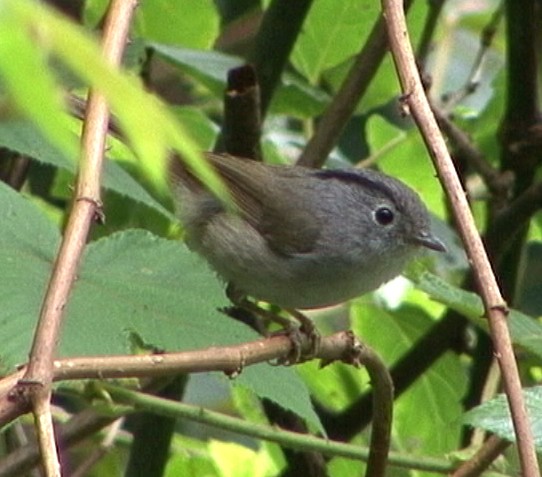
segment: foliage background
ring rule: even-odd
[[[84,96],[88,83],[108,91],[113,111],[125,128],[130,147],[111,137],[104,181],[105,225],[94,227],[68,310],[59,353],[64,356],[139,352],[142,345],[174,351],[253,340],[254,333],[216,310],[227,305],[219,280],[178,241],[183,231],[176,221],[163,167],[166,150],[181,141],[202,150],[211,150],[220,132],[227,71],[258,55],[255,37],[268,2],[191,0],[181,2],[142,0],[125,57],[125,76],[105,70],[89,37],[97,33],[108,1],[58,2],[82,28],[76,28],[51,16],[39,18],[44,31],[27,35],[37,24],[37,14],[7,1],[1,9],[0,71],[2,88],[0,133],[2,178],[11,188],[0,183],[2,224],[0,257],[2,309],[0,332],[2,368],[7,372],[26,360],[36,319],[67,214],[76,167],[80,122],[62,111],[61,90]],[[442,279],[427,275],[419,263],[406,273],[413,281],[397,280],[378,291],[337,308],[314,313],[323,334],[350,326],[393,367],[397,393],[393,432],[393,450],[412,456],[443,458],[478,440],[464,426],[463,413],[487,398],[488,383],[493,383],[491,347],[479,319],[479,303],[453,286],[469,288],[466,261],[449,221],[447,206],[418,132],[399,110],[399,89],[390,58],[385,57],[328,160],[328,166],[372,165],[416,188],[434,215],[435,227],[451,249],[445,257],[427,256],[422,264]],[[540,153],[536,137],[516,137],[509,131],[532,131],[536,125],[512,121],[509,95],[520,94],[508,55],[516,38],[505,28],[515,17],[495,1],[413,2],[408,21],[435,104],[465,131],[482,158],[496,170],[512,170],[518,179],[504,197],[497,194],[485,177],[456,150],[456,159],[481,230],[492,230],[497,215],[522,195],[535,179]],[[310,7],[266,115],[261,141],[266,160],[285,164],[296,159],[317,127],[317,121],[337,91],[380,13],[379,4],[363,0],[314,0]],[[262,365],[247,369],[233,382],[220,375],[193,376],[178,392],[187,401],[233,413],[256,422],[276,419],[277,406],[301,416],[309,428],[339,439],[365,444],[370,416],[367,396],[371,386],[365,373],[338,363],[323,369],[313,362],[286,369]],[[540,217],[533,212],[526,220],[490,237],[491,243],[515,243],[507,249],[497,247],[495,265],[509,301],[517,311],[514,332],[525,384],[540,382],[540,273]],[[289,475],[299,463],[276,445],[260,444],[180,422],[165,461],[164,475]],[[157,455],[151,436],[136,434],[130,446],[120,437],[115,447],[88,475],[120,475],[125,465],[134,469],[150,456],[134,451],[145,447]],[[57,401],[71,411],[85,405],[80,385],[61,385]],[[322,475],[352,475],[362,465],[336,456],[321,468]],[[510,452],[497,469],[505,475],[515,475],[514,455]],[[73,466],[95,445],[99,436],[90,436],[85,447],[72,454]],[[162,98],[169,108],[155,110],[141,86]],[[168,136],[168,120],[181,123],[180,140]],[[388,475],[433,475],[428,472],[391,468]],[[490,24],[496,28],[486,48],[479,50]],[[427,31],[431,41],[426,57],[422,49]],[[20,181],[14,172],[20,163],[26,164]],[[538,112],[536,93],[530,107]],[[511,144],[522,154],[510,154]],[[500,8],[501,20],[492,24]],[[127,430],[138,427],[134,418]],[[432,30],[430,18],[439,18]]]

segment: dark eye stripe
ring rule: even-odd
[[[397,191],[386,182],[394,179],[382,175],[374,171],[362,170],[351,171],[342,169],[323,169],[321,170],[314,171],[314,175],[322,179],[333,179],[349,183],[355,183],[360,185],[377,191],[388,198],[393,202],[396,202],[395,198]]]

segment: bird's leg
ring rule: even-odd
[[[292,350],[291,354],[283,363],[293,364],[310,359],[316,355],[319,349],[320,341],[320,336],[312,320],[298,311],[293,309],[285,309],[286,312],[300,323],[300,327],[295,327],[290,319],[268,310],[264,309],[248,299],[244,294],[239,292],[235,287],[229,284],[226,290],[227,295],[234,305],[253,314],[262,319],[267,323],[273,322],[278,324],[284,328],[278,333],[287,333],[292,342]],[[308,352],[302,353],[302,340],[301,333],[309,338],[311,345]],[[258,329],[262,334],[267,335],[267,328],[264,326],[264,330]]]
[[[301,324],[299,330],[309,338],[311,344],[309,349],[305,354],[304,352],[303,358],[307,360],[313,358],[317,355],[320,348],[321,340],[321,336],[313,321],[308,317],[306,315],[295,309],[285,309],[285,311],[291,315],[295,319]]]

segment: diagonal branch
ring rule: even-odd
[[[50,408],[51,386],[53,378],[53,361],[66,305],[92,222],[101,215],[100,194],[100,182],[104,150],[109,118],[107,107],[104,97],[100,93],[92,92],[89,99],[89,105],[82,140],[82,156],[72,209],[43,303],[30,355],[29,365],[24,377],[18,384],[19,395],[30,399],[34,412],[38,435],[46,469],[47,475],[61,475],[54,440]],[[105,24],[103,46],[105,58],[113,64],[119,64],[128,33],[133,11],[137,1],[112,0]]]
[[[540,473],[536,456],[533,437],[522,393],[522,389],[507,323],[507,306],[503,299],[486,253],[476,227],[460,182],[425,94],[416,65],[409,37],[403,9],[403,2],[399,0],[382,0],[382,6],[388,29],[390,47],[404,94],[404,100],[417,124],[432,158],[451,205],[483,301],[497,358],[500,366],[517,439],[523,477],[538,477]]]
[[[513,180],[510,173],[505,172],[501,172],[492,166],[486,159],[482,153],[470,140],[467,134],[456,125],[452,121],[440,108],[432,105],[432,110],[436,120],[443,133],[446,135],[457,155],[464,159],[482,178],[485,184],[495,197],[502,200],[509,195]]]
[[[476,477],[480,475],[510,446],[510,442],[504,440],[492,434],[489,438],[472,458],[465,462],[451,474],[451,477]]]
[[[385,26],[383,18],[379,17],[372,30],[363,48],[357,56],[340,89],[334,97],[318,124],[316,130],[296,163],[308,167],[321,167],[338,140],[345,126],[350,119],[361,99],[375,75],[386,53],[388,44]],[[406,0],[404,9],[408,9],[412,1]]]

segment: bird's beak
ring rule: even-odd
[[[423,246],[435,251],[444,252],[448,251],[446,247],[442,241],[434,236],[430,233],[426,231],[421,231],[415,238],[414,240],[417,245]]]

